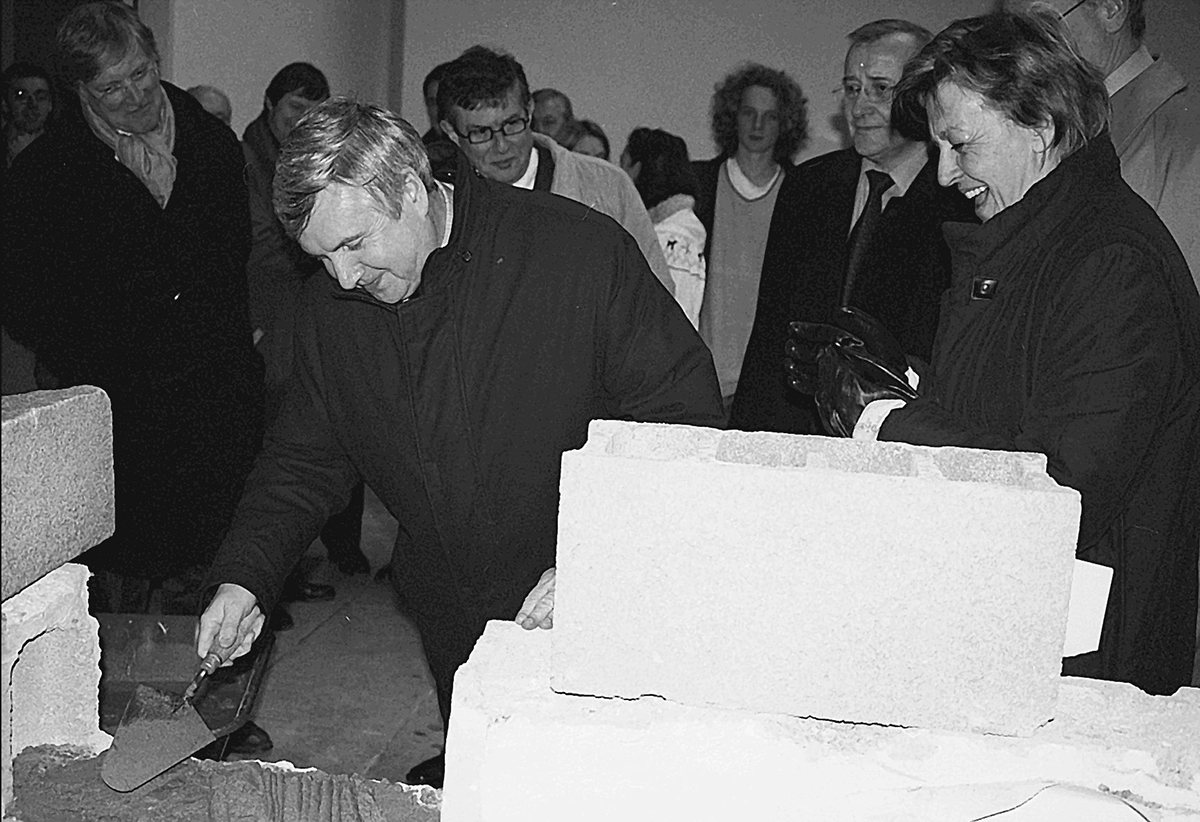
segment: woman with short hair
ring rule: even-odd
[[[908,63],[894,105],[926,119],[939,156],[939,183],[959,188],[973,203],[982,224],[948,223],[945,228],[953,263],[951,287],[945,296],[930,371],[921,375],[917,400],[872,403],[850,414],[855,438],[885,440],[1043,453],[1051,477],[1082,494],[1077,558],[1114,569],[1099,650],[1064,660],[1064,674],[1128,681],[1152,693],[1169,693],[1190,681],[1194,644],[1200,504],[1200,300],[1179,249],[1153,210],[1124,183],[1109,131],[1104,78],[1078,55],[1056,14],[1038,12],[977,17],[953,22]],[[832,399],[844,385],[821,384],[818,393]]]

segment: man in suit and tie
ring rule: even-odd
[[[853,306],[874,316],[897,337],[907,353],[928,357],[938,321],[941,294],[949,282],[949,254],[940,229],[946,221],[975,221],[971,205],[956,189],[938,186],[935,161],[930,159],[925,124],[892,122],[891,97],[906,61],[933,37],[928,30],[907,21],[887,19],[869,23],[850,33],[842,83],[842,109],[854,146],[810,159],[789,175],[779,193],[767,242],[756,314],[731,415],[730,428],[816,434],[825,433],[811,398],[787,389],[783,376],[783,348],[790,320],[824,321],[838,306]]]

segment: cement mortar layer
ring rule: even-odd
[[[2,496],[0,566],[2,595],[5,600],[40,577],[112,535],[115,527],[111,405],[106,394],[97,387],[80,386],[58,391],[40,391],[2,397]]]
[[[447,822],[524,822],[529,819],[644,820],[806,819],[905,822],[980,819],[1028,801],[1031,810],[1056,791],[1068,791],[1067,812],[1021,819],[1089,820],[1139,818],[1124,805],[1132,802],[1150,821],[1175,822],[1200,818],[1200,691],[1184,688],[1172,697],[1151,697],[1126,684],[1063,678],[1055,718],[1028,738],[864,725],[683,705],[651,697],[629,700],[561,695],[549,689],[551,632],[527,632],[510,623],[492,622],[456,678],[442,817]]]
[[[188,759],[130,793],[119,793],[106,786],[99,775],[103,757],[68,747],[44,746],[25,750],[14,762],[16,797],[10,810],[13,819],[23,822],[71,822],[82,819],[109,822],[436,822],[440,817],[441,791],[425,786],[413,786],[366,779],[351,775],[333,775],[314,769],[296,769],[288,763],[241,762],[227,763]]]
[[[553,687],[565,693],[633,698],[653,694],[689,704],[895,725],[1028,734],[1050,718],[1056,698],[1079,515],[1079,494],[1049,479],[1044,455],[944,448],[606,421],[592,423],[585,448],[564,454],[559,521]]]
[[[99,729],[98,700],[101,654],[98,637],[98,622],[87,612],[87,567],[66,563],[7,600],[0,607],[2,634],[2,719],[0,735],[0,771],[4,804],[11,798],[11,758],[27,746],[46,743],[72,745],[95,754],[108,748],[113,738]]]

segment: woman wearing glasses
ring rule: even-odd
[[[73,10],[60,27],[57,44],[68,90],[79,99],[80,112],[30,146],[11,170],[4,209],[6,290],[5,327],[35,352],[40,366],[61,385],[93,384],[105,389],[112,402],[116,483],[116,534],[83,557],[97,573],[91,601],[96,611],[198,611],[199,603],[186,599],[200,587],[186,580],[206,567],[228,523],[261,436],[261,364],[253,350],[247,314],[245,268],[249,246],[249,220],[241,150],[233,132],[207,113],[186,93],[162,80],[153,33],[122,3],[93,3]]]

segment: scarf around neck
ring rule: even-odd
[[[82,106],[86,121],[95,135],[115,152],[115,158],[138,177],[162,208],[166,206],[171,194],[176,176],[176,159],[173,155],[175,132],[175,123],[173,109],[164,89],[162,96],[163,107],[158,126],[152,131],[142,134],[133,134],[115,129],[86,104]]]

